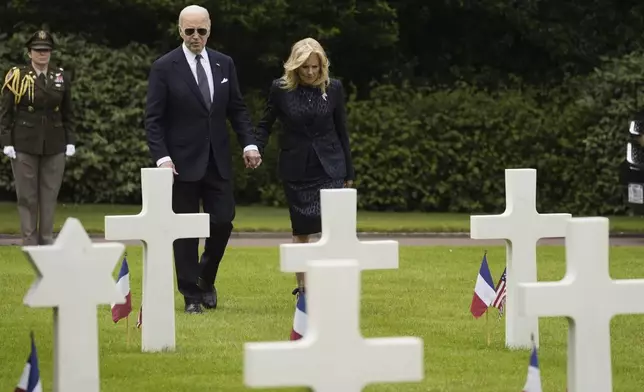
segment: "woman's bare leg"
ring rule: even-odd
[[[300,291],[304,291],[305,287],[305,274],[301,272],[297,272],[296,275],[296,279],[297,285],[300,290]],[[299,236],[293,236],[293,242],[296,243],[308,243],[310,238],[309,235],[301,235]]]

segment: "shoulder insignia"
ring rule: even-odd
[[[3,94],[6,87],[14,96],[16,105],[26,93],[33,103],[34,89],[33,79],[27,75],[21,77],[21,71],[25,70],[26,67],[13,67],[7,74],[0,90]]]
[[[14,66],[9,70],[5,76],[5,83],[6,83],[12,80],[14,76],[19,77],[20,73],[20,68],[16,66]]]
[[[10,91],[15,95],[17,92],[19,84],[20,73],[20,69],[17,67],[12,67],[5,76],[2,86],[0,90],[3,94],[6,87]]]

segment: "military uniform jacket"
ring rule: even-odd
[[[2,84],[0,99],[0,146],[14,146],[15,151],[37,155],[48,155],[66,152],[66,144],[75,144],[75,123],[72,109],[70,84],[63,69],[54,67],[50,64],[46,74],[39,77],[34,68],[30,65],[12,68],[7,74]]]

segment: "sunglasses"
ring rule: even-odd
[[[208,30],[209,29],[204,28],[200,28],[194,29],[196,28],[188,28],[184,29],[184,34],[187,36],[192,36],[195,32],[196,31],[199,35],[204,36],[207,34]]]

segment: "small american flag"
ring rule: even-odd
[[[506,269],[504,269],[503,273],[499,281],[495,290],[496,296],[492,303],[492,307],[495,307],[499,309],[499,318],[501,318],[503,314],[506,297]]]

